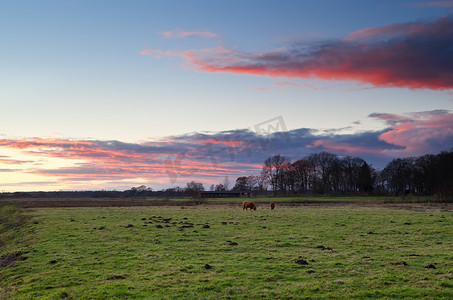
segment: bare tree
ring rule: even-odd
[[[265,160],[263,168],[262,173],[267,178],[270,183],[275,195],[276,195],[278,191],[283,189],[283,179],[282,175],[284,166],[284,164],[289,161],[283,156],[279,155],[275,155]]]
[[[200,196],[201,191],[204,191],[204,187],[202,183],[192,181],[188,183],[185,189],[186,193],[195,198],[199,198]]]
[[[230,186],[231,184],[228,176],[225,176],[224,180],[222,184],[225,189],[225,191],[226,191],[230,190]]]
[[[299,193],[307,193],[310,189],[310,176],[312,172],[312,166],[308,160],[306,159],[300,159],[292,164],[292,165],[294,172],[294,178],[295,182],[296,190]]]

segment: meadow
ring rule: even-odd
[[[453,295],[453,217],[451,212],[396,210],[384,208],[351,207],[290,207],[278,206],[274,211],[261,204],[256,211],[242,211],[241,206],[199,205],[195,206],[167,206],[88,208],[38,208],[25,210],[26,218],[13,217],[21,226],[8,230],[5,219],[2,221],[4,234],[0,236],[4,241],[0,254],[4,262],[0,270],[0,298],[27,299],[33,298],[44,299],[72,298],[77,299],[107,299],[112,298],[135,299],[212,299],[277,298],[282,299],[305,298],[395,297],[402,298],[440,298],[451,299]],[[7,255],[11,258],[9,264],[4,260]]]

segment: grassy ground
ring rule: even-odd
[[[46,298],[140,298],[144,299],[201,298],[213,299],[224,298],[289,298],[366,297],[451,298],[453,294],[453,217],[451,213],[362,208],[278,208],[274,211],[258,207],[258,211],[243,211],[238,207],[184,207],[82,208],[59,208],[37,209],[29,212],[36,224],[30,223],[27,233],[33,228],[32,243],[27,245],[26,260],[18,260],[8,267],[0,268],[0,298],[10,296],[15,299]]]
[[[240,202],[244,201],[267,202],[330,202],[346,202],[379,201],[405,201],[399,197],[393,197],[385,196],[387,197],[369,196],[337,196],[339,197],[331,196],[289,196],[287,197],[263,197],[241,198],[209,198],[205,200],[210,201],[236,201]]]
[[[427,202],[432,201],[432,196],[412,196],[408,197],[390,196],[298,196],[276,197],[268,197],[258,196],[260,197],[242,198],[206,198],[202,199],[180,198],[171,198],[171,201],[175,201],[179,202],[184,201],[195,201],[218,202],[232,201],[233,202],[251,201],[260,202],[317,202],[390,202]],[[150,198],[149,201],[158,200],[164,200],[164,198]]]
[[[0,206],[0,258],[7,255],[20,256],[24,250],[22,248],[27,246],[26,240],[27,240],[28,231],[31,225],[29,217],[22,213],[20,209],[16,207],[11,205],[5,206]],[[0,266],[2,265],[0,260]]]

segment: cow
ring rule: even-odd
[[[250,208],[250,210],[256,210],[256,207],[253,202],[244,201],[243,204],[243,210],[248,210],[246,209]]]
[[[272,211],[275,207],[275,203],[274,202],[270,202],[270,208]]]

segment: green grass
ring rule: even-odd
[[[290,196],[284,197],[278,196],[280,197],[262,197],[240,198],[208,198],[203,200],[210,202],[223,201],[235,201],[240,202],[244,201],[267,202],[301,202],[299,203],[308,202],[317,202],[321,203],[326,202],[358,202],[356,203],[365,202],[367,203],[372,202],[380,203],[385,202],[396,202],[400,203],[411,202],[428,202],[432,201],[432,196],[412,196],[408,197],[390,196]],[[189,199],[170,199],[173,201],[180,201],[184,200],[186,201]]]
[[[21,247],[26,245],[25,241],[27,236],[27,230],[29,230],[29,219],[20,209],[15,206],[11,205],[4,206],[0,206],[0,257],[7,255],[21,255]]]
[[[376,297],[429,298],[451,298],[453,294],[453,219],[451,213],[362,208],[278,208],[274,211],[258,207],[258,211],[244,211],[239,207],[194,207],[77,208],[38,209],[28,212],[39,223],[33,225],[35,233],[28,247],[27,259],[0,270],[0,298],[10,296],[17,300],[38,297],[44,299],[69,298],[94,299],[121,298],[157,299],[286,298]],[[298,259],[306,260],[308,265],[295,264]],[[424,268],[430,264],[435,265],[436,269]],[[179,228],[191,224],[192,228]],[[203,268],[208,263],[212,269]],[[171,218],[167,224],[161,221]]]

